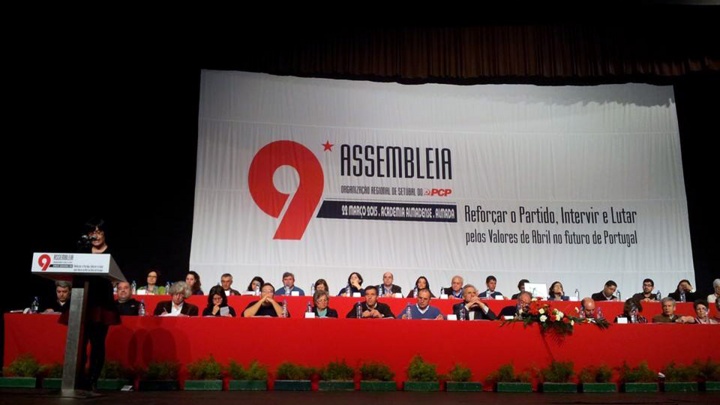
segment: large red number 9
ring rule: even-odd
[[[38,264],[41,268],[42,271],[46,271],[47,269],[51,263],[51,257],[47,254],[42,254],[38,259]]]

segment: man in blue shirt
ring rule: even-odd
[[[417,295],[417,304],[408,306],[398,318],[403,319],[408,319],[407,308],[410,308],[410,319],[428,319],[443,320],[444,317],[438,308],[430,305],[431,295],[430,291],[427,289],[421,289]]]
[[[295,281],[294,274],[286,271],[283,275],[283,283],[284,287],[276,292],[277,295],[284,295],[288,296],[292,295],[299,296],[303,296],[305,295],[303,290],[293,284]]]

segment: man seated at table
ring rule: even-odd
[[[458,320],[495,320],[496,316],[492,310],[478,297],[477,290],[473,285],[468,284],[463,289],[464,302],[453,305],[453,312],[457,317]],[[464,314],[460,313],[464,307]]]
[[[246,317],[263,316],[270,317],[283,317],[283,310],[281,305],[274,300],[275,289],[271,283],[264,283],[261,288],[261,298],[248,304],[241,316]],[[286,316],[290,317],[289,310]]]
[[[70,306],[71,288],[71,283],[67,281],[59,280],[55,282],[56,300],[43,311],[45,313],[62,313],[67,312]]]
[[[388,305],[377,301],[378,295],[378,288],[372,285],[365,288],[365,302],[359,302],[353,306],[346,316],[346,318],[357,318],[357,306],[361,307],[361,318],[396,318]]]
[[[652,319],[653,323],[674,323],[679,321],[679,316],[675,314],[676,302],[672,297],[666,297],[661,300],[662,313],[655,315]]]
[[[221,286],[226,296],[239,295],[241,295],[239,291],[232,289],[231,287],[233,283],[233,277],[230,273],[226,273],[221,276]]]
[[[174,317],[195,316],[199,315],[199,307],[184,301],[192,295],[190,287],[183,281],[180,281],[173,284],[170,288],[169,293],[173,298],[169,301],[162,301],[158,303],[154,311],[154,316],[170,316]]]
[[[579,317],[590,321],[594,321],[596,319],[596,315],[595,311],[596,309],[596,305],[594,299],[589,297],[586,297],[581,300],[581,306],[580,310]]]
[[[394,278],[393,274],[391,272],[387,272],[383,274],[383,284],[378,286],[379,292],[380,297],[392,297],[396,294],[400,294],[402,298],[401,288],[400,286],[393,284]]]
[[[516,305],[507,306],[502,309],[499,315],[501,319],[505,317],[526,318],[529,314],[529,310],[530,304],[532,300],[532,294],[527,291],[521,291],[518,296]]]
[[[617,289],[617,284],[612,280],[608,280],[605,284],[603,290],[600,292],[592,294],[591,298],[596,301],[617,301],[620,299],[614,294]]]
[[[121,316],[122,315],[137,316],[139,313],[139,303],[136,299],[132,298],[131,289],[130,285],[127,281],[117,283],[117,296],[116,305]]]
[[[409,305],[411,319],[428,319],[443,320],[444,317],[438,308],[430,305],[431,295],[429,289],[421,289],[417,295],[417,301],[416,305]],[[407,309],[397,318],[408,319]]]
[[[486,284],[487,290],[482,292],[477,296],[480,298],[484,298],[503,299],[503,294],[496,290],[497,280],[495,276],[491,275],[486,278]]]
[[[510,298],[514,300],[518,298],[519,294],[525,291],[525,283],[529,283],[529,280],[527,279],[521,279],[518,283],[517,287],[518,287],[519,292],[515,294],[511,295],[513,296]]]
[[[455,297],[453,298],[463,299],[463,286],[464,280],[461,276],[457,275],[452,278],[451,283],[451,288],[444,288],[441,290],[441,294],[445,294],[449,297]]]
[[[284,295],[289,296],[293,295],[298,296],[303,296],[305,295],[303,290],[293,284],[295,281],[294,274],[290,272],[285,272],[283,275],[283,288],[277,292],[279,296],[280,295]]]
[[[647,278],[643,280],[642,292],[633,295],[632,298],[633,299],[640,302],[648,302],[657,301],[657,295],[652,292],[654,288],[654,282],[651,278]]]

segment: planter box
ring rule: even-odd
[[[483,387],[481,382],[467,382],[447,381],[445,384],[447,392],[481,392]]]
[[[355,385],[354,381],[347,381],[325,380],[319,380],[319,391],[355,391]]]
[[[663,388],[664,392],[697,392],[699,391],[697,382],[665,382]]]
[[[244,391],[263,391],[267,390],[267,380],[229,380],[229,390],[233,391],[237,390]]]
[[[617,385],[614,383],[582,383],[581,386],[581,392],[586,393],[613,393],[617,392]]]
[[[41,382],[41,385],[43,389],[61,389],[62,383],[62,378],[43,378]]]
[[[139,383],[139,391],[174,391],[179,390],[179,382],[175,380],[141,380]]]
[[[658,383],[625,383],[623,386],[623,391],[627,393],[651,393],[658,392]]]
[[[281,391],[311,391],[311,380],[276,380],[274,384],[274,390]]]
[[[496,392],[513,393],[532,393],[532,384],[528,382],[498,382],[496,385]]]
[[[0,377],[0,388],[36,388],[37,380],[35,377]]]
[[[720,391],[720,381],[707,381],[703,383],[703,391],[711,392],[715,392]]]
[[[542,384],[542,393],[577,393],[577,384],[573,383],[562,383],[546,382]]]
[[[96,387],[99,390],[118,390],[122,389],[126,385],[130,385],[133,383],[126,379],[98,379]]]
[[[186,380],[184,386],[184,390],[189,391],[222,391],[223,380]]]
[[[440,385],[438,381],[404,381],[404,391],[440,391]]]
[[[397,386],[395,381],[382,381],[364,380],[360,380],[360,390],[363,391],[383,391],[381,392],[395,391],[397,390]]]

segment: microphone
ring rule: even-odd
[[[99,238],[95,235],[91,235],[89,236],[84,234],[81,236],[81,240],[84,241],[93,241],[98,239]]]

